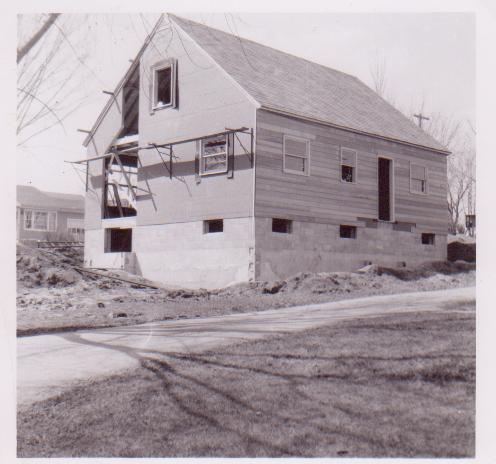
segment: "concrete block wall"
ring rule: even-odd
[[[224,231],[220,233],[203,234],[203,221],[144,226],[139,226],[133,229],[133,251],[135,255],[135,272],[149,279],[175,286],[190,288],[219,288],[241,282],[246,282],[254,279],[254,253],[253,218],[224,219]]]
[[[339,237],[339,225],[294,221],[291,234],[272,233],[272,218],[256,218],[255,222],[256,251],[255,262],[255,280],[274,280],[289,277],[299,272],[320,272],[349,271],[359,269],[369,262],[385,266],[397,266],[404,261],[407,265],[416,265],[421,263],[446,259],[446,235],[436,235],[435,245],[421,245],[421,233],[426,231],[414,230],[410,232],[394,230],[391,223],[377,223],[377,228],[357,227],[357,239],[347,239]]]

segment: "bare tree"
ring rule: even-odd
[[[386,61],[384,57],[380,58],[377,56],[370,68],[370,71],[375,92],[382,97],[386,98],[387,81],[386,74]]]
[[[56,125],[65,130],[63,121],[81,105],[91,92],[87,85],[88,76],[91,72],[96,79],[100,79],[86,64],[89,45],[88,37],[81,33],[87,22],[87,15],[40,14],[42,15],[18,15],[18,41],[17,110],[17,125],[18,147],[22,145],[32,138]]]
[[[58,13],[53,13],[49,15],[49,16],[39,29],[30,37],[28,41],[17,50],[17,63],[19,63],[26,54],[30,51],[49,29],[54,23],[57,18],[60,14]]]
[[[450,219],[449,232],[455,234],[465,229],[461,221],[462,215],[472,213],[475,209],[475,198],[473,194],[476,185],[475,168],[475,132],[473,124],[470,120],[465,124],[452,116],[446,116],[438,112],[431,115],[425,130],[438,141],[452,152],[448,159],[447,174],[448,178],[447,195],[447,202]]]

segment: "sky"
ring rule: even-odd
[[[422,108],[425,115],[437,113],[465,122],[469,120],[475,125],[475,16],[470,13],[322,13],[315,14],[292,13],[199,13],[189,14],[176,14],[322,64],[354,75],[373,88],[372,69],[379,63],[384,63],[387,84],[386,95],[404,112],[410,115]],[[68,102],[77,101],[72,114],[63,121],[63,127],[57,125],[21,144],[17,150],[17,184],[36,186],[43,190],[77,193],[84,193],[84,172],[65,162],[85,158],[85,150],[82,145],[85,135],[76,129],[90,129],[109,97],[102,92],[113,90],[136,54],[158,16],[154,14],[114,14],[110,15],[76,15],[61,17],[61,24],[71,42],[61,41],[61,58],[64,69],[74,67],[74,84],[66,98]]]

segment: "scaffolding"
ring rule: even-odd
[[[153,194],[149,191],[132,184],[129,174],[124,167],[129,165],[129,158],[136,156],[136,168],[140,163],[139,152],[145,150],[155,150],[158,154],[169,175],[171,181],[174,177],[174,164],[179,158],[174,152],[174,146],[190,143],[197,143],[207,139],[225,136],[227,143],[227,174],[229,179],[234,176],[235,138],[245,154],[250,159],[250,167],[253,168],[254,162],[254,131],[245,127],[235,129],[227,128],[223,131],[196,137],[168,142],[159,144],[153,143],[143,146],[133,142],[125,144],[119,147],[116,143],[115,137],[105,154],[83,159],[76,161],[66,161],[73,164],[86,164],[86,191],[88,191],[89,162],[100,160],[105,160],[105,178],[107,182],[109,170],[112,174],[112,165],[116,162],[124,178],[125,184],[113,182],[105,184],[105,199],[110,185],[120,217],[125,216],[123,206],[118,191],[119,187],[127,187],[132,199],[136,202],[137,195],[136,191],[140,190],[148,194]],[[246,134],[250,136],[250,147],[246,149],[238,134]],[[195,161],[195,174],[199,183],[199,158],[197,149],[197,155]],[[163,156],[169,157],[168,165]]]

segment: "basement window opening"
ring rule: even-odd
[[[225,173],[227,172],[228,165],[227,148],[227,135],[220,135],[222,136],[211,137],[201,140],[201,174],[203,175]]]
[[[292,232],[292,220],[277,218],[273,218],[272,221],[272,232],[277,233],[287,234],[291,234]]]
[[[215,233],[222,233],[223,231],[223,219],[215,219],[213,220],[205,220],[203,224],[204,226],[204,234]]]
[[[132,252],[132,229],[109,228],[105,230],[106,235],[105,240],[105,253],[122,252]]]
[[[309,171],[310,145],[310,141],[306,139],[287,135],[283,135],[283,171],[291,174],[308,175]]]
[[[103,210],[104,218],[112,218],[136,216],[136,197],[138,170],[138,158],[136,154],[132,154],[120,155],[105,157],[105,167],[104,204]]]
[[[421,243],[424,245],[434,245],[435,243],[435,234],[431,233],[422,233],[421,236]]]
[[[356,239],[357,233],[357,228],[356,226],[344,225],[340,225],[340,238],[355,239]]]
[[[356,183],[356,173],[357,155],[357,151],[345,148],[341,148],[341,180],[348,183]]]

